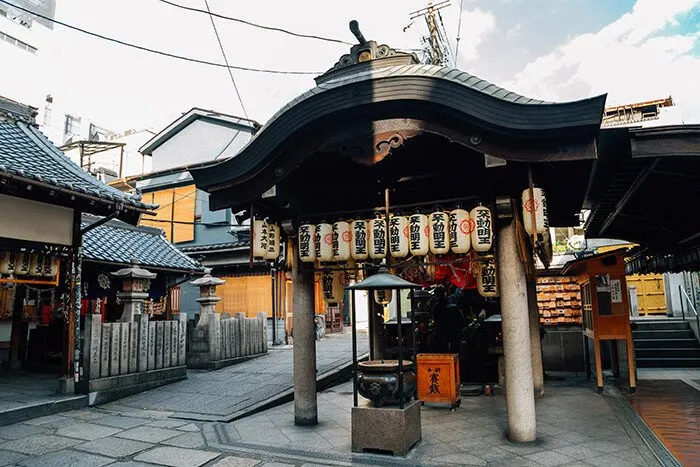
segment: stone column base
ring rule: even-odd
[[[388,453],[404,457],[414,445],[422,439],[421,424],[421,405],[417,400],[406,403],[404,410],[394,407],[377,408],[367,404],[352,408],[351,414],[352,438],[352,452],[358,452]]]

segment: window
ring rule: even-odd
[[[70,115],[66,114],[64,126],[64,134],[69,136],[76,135],[79,129],[80,119],[79,117],[74,117]]]

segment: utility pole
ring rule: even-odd
[[[410,13],[409,17],[412,22],[404,28],[405,32],[413,23],[417,19],[422,17],[425,21],[428,29],[428,34],[421,39],[424,48],[423,53],[423,62],[429,64],[444,66],[452,66],[452,55],[447,34],[439,11],[451,5],[450,0],[444,0],[433,4],[433,0],[428,0],[428,7]]]

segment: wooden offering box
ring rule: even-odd
[[[417,376],[418,398],[422,403],[428,402],[447,403],[454,409],[461,404],[460,393],[460,381],[459,362],[457,354],[441,354],[425,353],[417,355]]]

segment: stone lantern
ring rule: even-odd
[[[225,280],[224,280],[211,276],[211,269],[207,268],[205,271],[205,275],[189,283],[200,287],[200,297],[196,300],[200,305],[200,317],[197,326],[200,327],[207,326],[209,320],[208,318],[210,314],[215,313],[214,306],[222,299],[216,295],[216,287],[225,283]]]
[[[122,290],[116,294],[123,304],[123,311],[120,322],[134,322],[134,316],[142,313],[144,301],[148,298],[147,287],[147,282],[154,278],[158,275],[139,267],[140,262],[135,259],[131,259],[131,267],[122,269],[110,274],[114,277],[122,279]]]

